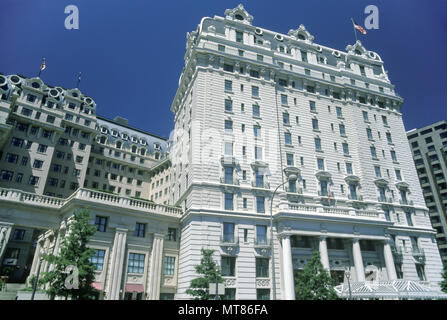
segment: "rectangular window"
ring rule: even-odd
[[[256,243],[259,244],[267,244],[267,227],[265,226],[258,226],[260,225],[256,226]]]
[[[233,193],[225,193],[225,210],[233,210]]]
[[[339,131],[341,136],[346,136],[345,125],[343,124],[339,124]]]
[[[269,259],[267,258],[256,258],[256,277],[261,277],[268,278],[269,276]]]
[[[366,111],[362,111],[364,121],[366,122],[370,121],[368,119],[368,113]]]
[[[290,124],[289,115],[288,113],[283,113],[283,124],[289,125]]]
[[[235,270],[236,258],[234,257],[226,256],[222,256],[221,259],[221,272],[222,276],[235,276]]]
[[[232,92],[232,81],[230,80],[225,80],[225,91]]]
[[[224,175],[224,180],[225,184],[233,184],[233,167],[225,167],[224,171],[225,177]]]
[[[175,257],[165,256],[164,259],[164,269],[163,274],[165,275],[172,276],[174,275],[175,267]]]
[[[224,222],[223,225],[223,242],[228,243],[234,243],[235,241],[234,234],[234,230],[235,228],[234,223],[230,223]]]
[[[317,164],[318,170],[325,170],[324,163],[324,159],[320,158],[317,159]]]
[[[380,178],[381,176],[381,170],[379,166],[374,166],[375,173],[376,177]]]
[[[29,184],[35,186],[37,186],[39,181],[39,177],[34,176],[30,176],[29,180]]]
[[[40,143],[37,149],[37,152],[44,153],[46,153],[47,149],[48,146],[41,144]]]
[[[270,289],[256,289],[256,299],[259,300],[270,300]]]
[[[286,157],[287,166],[294,166],[294,155],[289,153],[288,154],[287,152]]]
[[[107,218],[108,217],[96,216],[95,221],[95,225],[97,229],[97,231],[102,232],[106,232]]]
[[[372,146],[370,148],[371,155],[373,159],[377,159],[377,157],[376,148]]]
[[[253,118],[254,117],[260,117],[260,109],[259,105],[252,105]]]
[[[232,132],[233,128],[233,122],[230,120],[225,120],[225,132],[230,133]]]
[[[314,101],[309,101],[310,111],[316,111],[316,106]]]
[[[230,99],[225,99],[225,111],[230,112],[232,112],[232,100]]]
[[[341,107],[336,107],[336,113],[338,118],[342,118],[343,117],[342,112],[342,111]]]
[[[353,174],[352,165],[352,163],[346,163],[346,170],[347,174]]]
[[[129,252],[128,265],[128,273],[144,274],[144,264],[145,256],[144,254],[130,253]]]
[[[176,241],[177,239],[177,229],[175,228],[168,228],[167,241]]]
[[[366,129],[367,137],[369,140],[373,140],[372,131],[372,130],[368,128]]]
[[[95,249],[94,250],[94,254],[90,257],[89,261],[92,263],[96,271],[102,271],[103,269],[105,253],[105,250]]]
[[[33,167],[33,168],[38,169],[42,168],[43,164],[43,161],[41,160],[34,160]]]
[[[145,237],[145,230],[146,224],[137,222],[135,227],[134,234],[135,237]]]
[[[252,97],[259,97],[259,87],[255,86],[252,86]]]
[[[224,153],[225,151],[225,155],[227,155],[232,156],[233,154],[233,143],[231,142],[225,142],[224,149],[225,147]]]
[[[18,160],[19,155],[7,153],[6,158],[5,156],[5,161],[7,162],[16,164]]]
[[[290,145],[292,144],[292,140],[291,135],[289,132],[285,132],[284,135],[285,139],[285,143],[286,145]]]
[[[243,32],[239,31],[236,31],[236,42],[243,43]]]
[[[257,146],[255,146],[255,160],[262,160],[262,148]]]
[[[312,119],[312,124],[313,130],[319,130],[318,119],[314,119],[316,118]]]
[[[265,197],[261,196],[257,196],[256,199],[257,209],[257,213],[265,213]]]
[[[288,99],[287,95],[281,94],[281,104],[284,105],[288,105]]]

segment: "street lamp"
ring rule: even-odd
[[[216,289],[215,300],[220,300],[218,293],[218,276],[219,270],[218,266],[215,267],[216,277]]]
[[[350,268],[345,267],[345,275],[348,282],[349,298],[349,300],[352,300],[352,295],[351,291],[350,282],[351,273],[349,269]]]
[[[36,289],[37,291],[37,286],[39,278],[41,266],[44,258],[45,251],[43,250],[41,250],[40,253],[40,259],[37,272],[33,286],[33,290],[31,298],[31,300],[34,300]]]
[[[271,266],[272,278],[272,300],[276,300],[276,277],[275,272],[274,251],[273,230],[273,203],[274,197],[278,189],[290,181],[296,181],[298,177],[297,176],[296,174],[292,173],[287,174],[289,173],[286,171],[287,167],[285,170],[288,179],[284,182],[277,186],[273,193],[271,200],[270,213],[270,237],[271,245],[270,243],[271,249],[271,260],[272,268]]]

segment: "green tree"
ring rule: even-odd
[[[440,286],[442,291],[447,293],[447,264],[444,265],[443,275],[442,273],[443,280],[444,281],[440,282]]]
[[[318,251],[314,251],[311,258],[302,271],[295,276],[295,284],[296,300],[336,300],[338,297],[333,287],[334,283],[328,272],[321,263],[320,259],[320,255]]]
[[[90,237],[94,235],[96,231],[95,226],[89,224],[90,212],[86,209],[74,212],[73,220],[67,229],[68,234],[61,239],[60,250],[59,255],[49,254],[43,258],[55,267],[52,271],[43,273],[42,279],[39,283],[47,284],[49,288],[45,291],[53,298],[59,296],[79,300],[84,300],[93,299],[97,290],[91,286],[95,278],[94,271],[95,269],[90,260],[95,251],[87,247]]]
[[[210,300],[214,299],[215,295],[210,295],[208,289],[210,283],[216,283],[216,275],[219,283],[225,282],[221,275],[220,271],[216,271],[217,264],[212,259],[213,250],[201,249],[202,257],[200,264],[194,267],[198,275],[203,275],[192,280],[190,286],[185,292],[190,295],[195,297],[194,300]]]

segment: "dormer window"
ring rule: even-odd
[[[303,40],[305,40],[305,38],[303,34],[298,34],[298,39]]]
[[[108,132],[107,128],[103,127],[101,127],[101,133],[107,133]]]
[[[32,82],[32,84],[31,84],[33,88],[37,88],[36,89],[40,88],[40,84],[37,82]]]
[[[122,142],[121,141],[117,141],[116,144],[116,148],[121,149],[122,145]]]
[[[140,144],[145,145],[148,143],[143,139],[140,139]]]
[[[235,17],[236,19],[241,21],[245,19],[244,18],[242,15],[238,14],[236,14]]]
[[[114,130],[112,130],[111,134],[113,135],[111,136],[118,137],[118,131]]]
[[[132,142],[137,143],[138,143],[138,141],[137,137],[134,136],[131,138]]]
[[[132,146],[131,149],[132,152],[135,153],[137,152],[137,147],[136,146]]]
[[[140,153],[143,157],[146,153],[146,149],[142,148],[140,151]]]

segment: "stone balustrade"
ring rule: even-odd
[[[334,215],[342,215],[346,216],[366,218],[373,219],[385,220],[385,216],[378,211],[357,210],[353,208],[340,208],[328,207],[320,205],[310,204],[294,204],[288,203],[288,209],[292,211],[298,211],[308,213],[312,213]]]
[[[0,188],[0,200],[19,202],[26,205],[49,207],[57,209],[62,207],[66,204],[74,199],[89,201],[115,206],[161,214],[180,217],[182,214],[182,209],[175,207],[163,205],[140,199],[135,199],[131,198],[99,191],[82,188],[79,189],[68,198],[64,199],[36,194],[12,189]]]

